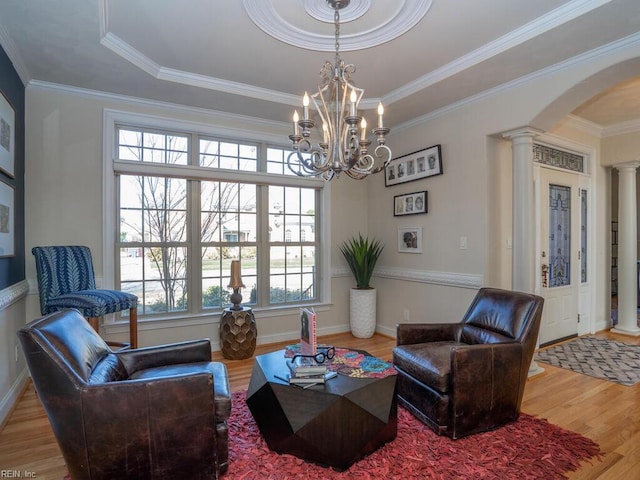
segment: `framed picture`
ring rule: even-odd
[[[407,194],[394,196],[394,216],[400,216],[418,214],[423,214],[428,212],[427,198],[427,191],[420,191]]]
[[[15,192],[13,187],[3,182],[0,182],[0,257],[10,257],[15,255],[15,228],[14,224],[15,214],[14,202]]]
[[[442,174],[443,170],[442,166],[441,145],[436,145],[392,160],[391,160],[386,168],[385,175],[385,186],[390,186],[416,180],[423,178]]]
[[[15,110],[0,91],[0,169],[11,177],[14,177],[15,147]]]
[[[398,227],[398,252],[403,253],[422,253],[422,227]]]

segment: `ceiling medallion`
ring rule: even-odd
[[[433,0],[394,0],[393,4],[396,8],[392,14],[382,22],[376,25],[369,25],[361,31],[343,36],[341,47],[342,51],[353,51],[374,47],[390,41],[402,35],[412,28],[426,15],[432,4]],[[293,46],[315,51],[331,52],[334,48],[334,40],[333,36],[306,30],[285,20],[278,12],[274,6],[273,0],[243,0],[243,6],[248,15],[255,25],[267,34],[276,39]],[[327,8],[326,0],[300,0],[306,14],[317,21],[325,23],[332,22],[333,10]],[[341,21],[352,21],[361,20],[365,13],[373,8],[373,3],[369,0],[352,0],[350,6],[346,9],[345,18]]]

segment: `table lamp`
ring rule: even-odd
[[[233,289],[233,293],[231,294],[230,299],[233,305],[232,310],[241,310],[242,308],[240,304],[242,300],[242,296],[240,292],[240,289],[245,286],[242,281],[241,274],[241,268],[239,260],[233,260],[231,263],[231,275],[230,282],[228,287]]]

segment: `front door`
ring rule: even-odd
[[[581,215],[583,205],[578,175],[548,168],[540,168],[539,206],[540,210],[539,264],[541,269],[540,280],[540,293],[545,299],[539,342],[543,345],[578,333],[580,293],[580,287],[582,283],[581,260],[582,237],[581,232]]]

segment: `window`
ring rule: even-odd
[[[317,211],[323,202],[324,182],[295,177],[286,166],[287,150],[259,142],[235,141],[198,131],[188,132],[166,128],[133,127],[113,120],[114,157],[112,161],[115,210],[113,240],[117,254],[114,271],[115,287],[139,295],[139,315],[159,317],[180,314],[201,314],[230,306],[230,267],[232,259],[242,259],[243,303],[263,308],[320,302],[321,297],[319,253],[321,224]]]

